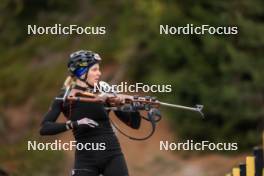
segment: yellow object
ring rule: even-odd
[[[228,174],[225,175],[227,176],[232,176],[230,173]]]
[[[232,172],[232,176],[240,176],[240,169],[238,168],[233,168]]]
[[[246,157],[246,176],[255,176],[255,157],[251,156],[247,156],[249,157]]]

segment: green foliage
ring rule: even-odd
[[[0,39],[1,40],[0,47],[0,51],[6,51],[3,49],[7,46],[11,47],[12,46],[17,45],[23,42],[28,37],[26,32],[28,24],[47,24],[53,21],[58,19],[58,12],[61,18],[66,14],[71,15],[74,11],[75,5],[67,1],[63,1],[61,0],[57,1],[51,0],[39,0],[41,1],[27,0],[16,1],[8,0],[4,0],[0,6],[1,17],[0,18],[0,26],[1,30]],[[49,12],[48,16],[44,15]],[[66,21],[61,20],[62,23]]]
[[[151,84],[171,84],[174,92],[158,95],[162,100],[186,105],[205,104],[206,119],[202,120],[194,113],[184,111],[168,109],[168,113],[177,134],[184,138],[203,139],[214,141],[224,141],[239,142],[239,149],[247,148],[257,144],[261,129],[263,129],[263,89],[264,62],[263,58],[264,36],[262,32],[264,28],[263,18],[264,14],[263,1],[258,0],[248,1],[211,1],[207,0],[191,1],[142,1],[138,0],[125,2],[119,1],[79,1],[75,4],[62,1],[41,1],[37,3],[33,1],[16,1],[5,0],[0,6],[0,10],[4,12],[0,19],[1,32],[0,37],[0,63],[1,67],[0,74],[1,84],[0,105],[15,105],[20,104],[33,97],[37,109],[44,110],[59,90],[67,73],[65,68],[67,56],[73,51],[84,47],[101,53],[105,64],[115,62],[119,63],[128,62],[127,76],[131,80],[145,82]],[[53,23],[107,26],[107,34],[103,36],[26,36],[25,31],[25,25],[30,24],[55,24]],[[167,24],[173,26],[186,25],[188,22],[197,25],[207,24],[215,26],[239,26],[239,34],[233,36],[201,35],[189,35],[163,36],[159,35],[159,24]]]
[[[257,7],[262,4],[259,0],[253,3],[237,2],[232,3],[225,1],[221,2],[205,1],[186,1],[180,2],[167,3],[166,10],[159,24],[183,25],[187,23],[232,26],[239,26],[239,36],[210,36],[206,35],[178,36],[153,36],[144,40],[144,53],[140,48],[137,54],[137,58],[131,66],[133,69],[132,74],[137,80],[150,81],[154,84],[160,79],[167,83],[173,85],[173,93],[166,96],[166,101],[181,103],[187,105],[199,104],[200,103],[205,105],[206,120],[197,119],[197,114],[173,110],[170,111],[171,115],[171,120],[175,126],[175,131],[180,134],[183,138],[191,138],[199,140],[203,140],[238,142],[240,149],[244,149],[250,146],[254,146],[261,139],[260,135],[263,128],[263,115],[264,117],[263,104],[263,68],[264,62],[261,55],[263,48],[263,34],[259,31],[263,31],[264,23],[259,19],[264,16],[264,10]],[[176,7],[181,10],[175,12]],[[254,11],[255,7],[258,11]]]

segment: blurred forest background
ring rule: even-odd
[[[147,84],[172,84],[172,93],[155,94],[160,100],[185,105],[204,104],[205,108],[206,119],[202,120],[194,113],[178,110],[164,109],[163,113],[169,120],[176,137],[181,139],[208,140],[215,142],[238,142],[240,152],[249,150],[254,146],[260,143],[264,120],[264,61],[263,57],[264,45],[264,0],[219,1],[202,0],[194,1],[189,0],[161,1],[122,1],[118,0],[112,1],[79,0],[75,1],[51,0],[2,0],[0,4],[0,87],[1,91],[0,96],[0,167],[9,164],[9,168],[13,168],[14,175],[38,175],[37,171],[43,175],[58,172],[61,165],[55,161],[52,169],[48,164],[64,157],[62,152],[33,152],[30,158],[24,159],[29,154],[25,151],[26,145],[25,140],[39,137],[36,133],[41,119],[53,97],[57,94],[67,74],[66,66],[68,55],[75,50],[86,49],[98,52],[103,59],[103,69],[113,66],[123,81],[140,82]],[[239,34],[226,36],[214,35],[159,35],[159,24],[167,24],[173,26],[185,26],[188,22],[197,25],[208,24],[214,26],[239,26]],[[44,26],[52,26],[57,23],[64,25],[77,24],[81,26],[106,26],[107,30],[106,35],[27,35],[27,24],[33,24]],[[116,74],[106,76],[106,81],[114,79]],[[28,119],[25,123],[23,119]]]

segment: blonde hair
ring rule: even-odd
[[[72,76],[68,76],[64,82],[63,87],[63,88],[67,88],[69,86],[76,84],[76,77]]]

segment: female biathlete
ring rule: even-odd
[[[121,150],[119,142],[112,128],[109,118],[109,112],[105,110],[104,104],[92,102],[68,101],[62,101],[54,99],[49,110],[45,115],[41,124],[40,135],[53,135],[70,130],[72,130],[74,136],[77,143],[80,143],[84,145],[88,143],[94,146],[102,146],[100,147],[91,147],[87,150],[84,146],[81,150],[75,150],[75,158],[74,167],[71,174],[74,176],[97,176],[101,174],[105,176],[129,176],[125,159]],[[74,84],[74,89],[86,90],[90,91],[93,90],[95,84],[99,81],[101,74],[99,66],[99,63],[101,59],[99,55],[90,51],[81,50],[71,54],[68,63],[68,69],[71,73],[70,80],[66,84]],[[137,129],[140,127],[141,119],[139,112],[130,112],[114,111],[117,117],[132,128]],[[62,112],[67,119],[67,123],[60,123],[56,122],[61,112]],[[66,85],[65,84],[58,97],[63,97]],[[120,98],[116,98],[116,102],[121,102]]]

